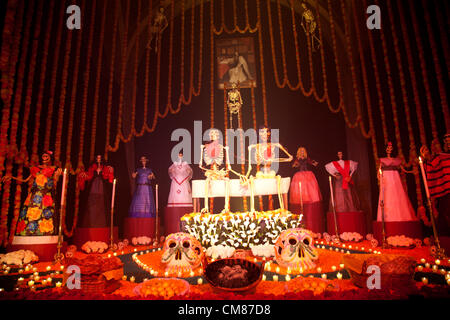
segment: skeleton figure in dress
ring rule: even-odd
[[[154,14],[152,25],[150,28],[150,38],[148,43],[147,46],[148,49],[152,49],[152,44],[153,40],[155,42],[155,46],[154,47],[156,53],[158,50],[158,44],[159,38],[167,27],[168,27],[168,22],[167,18],[164,13],[164,7],[160,7],[158,11]]]
[[[252,169],[252,151],[255,150],[255,159],[258,166],[262,169],[256,173],[256,179],[277,179],[277,184],[278,196],[281,209],[284,209],[284,204],[280,189],[281,183],[281,176],[277,175],[275,171],[271,169],[272,163],[287,162],[291,162],[293,158],[291,154],[279,143],[270,141],[270,137],[271,133],[269,128],[264,127],[259,130],[259,139],[260,143],[250,145],[248,148],[248,161],[249,165],[246,177],[249,178],[250,183],[251,197],[251,212],[255,212],[254,205],[254,183],[255,177],[253,176],[249,177]],[[288,157],[286,158],[277,157],[280,150]]]
[[[206,177],[205,189],[204,208],[200,211],[203,213],[209,212],[209,207],[208,203],[211,180],[225,180],[225,204],[222,212],[229,212],[230,208],[229,204],[230,190],[229,172],[232,172],[241,178],[246,178],[231,168],[229,157],[229,147],[219,143],[219,131],[216,129],[211,129],[209,133],[210,143],[206,145],[201,145],[199,168],[203,170]],[[225,159],[225,168],[221,168],[221,166],[224,162]],[[203,162],[209,167],[204,167]]]
[[[243,103],[240,91],[237,87],[236,83],[232,83],[231,90],[228,91],[227,98],[227,104],[229,109],[230,115],[230,128],[234,127],[233,126],[233,119],[232,115],[237,113],[238,117],[239,120],[240,116],[240,113]]]
[[[314,44],[317,43],[317,48],[319,48],[321,44],[321,40],[317,37],[315,33],[317,25],[315,18],[311,10],[307,8],[307,7],[304,2],[303,4],[302,2],[302,7],[304,10],[301,20],[301,25],[303,28],[306,35],[310,37],[311,45],[313,52],[317,49],[316,48]]]

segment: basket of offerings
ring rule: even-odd
[[[137,295],[144,297],[149,297],[153,296],[165,299],[169,299],[175,296],[182,296],[186,295],[189,291],[190,287],[189,283],[185,280],[176,278],[152,278],[154,279],[147,280],[135,287],[134,292]]]
[[[386,255],[366,254],[357,254],[353,255],[345,255],[343,258],[343,262],[350,273],[353,283],[357,286],[363,288],[367,288],[367,278],[374,274],[374,270],[372,270],[371,266],[378,266],[381,274],[380,276],[381,288],[396,287],[408,286],[412,284],[416,263],[415,259],[411,257],[403,255],[385,254]]]
[[[80,279],[81,290],[88,293],[105,293],[108,286],[111,287],[111,281],[116,281],[117,275],[122,272],[123,264],[120,259],[116,257],[104,258],[100,256],[88,256],[85,258],[67,258],[64,263],[66,268],[72,265],[79,267],[81,276]],[[65,285],[71,274],[66,272],[64,273],[63,284]]]
[[[225,291],[239,293],[252,293],[261,280],[264,270],[262,266],[246,259],[236,258],[229,258],[225,259],[221,259],[210,263],[204,263],[204,275],[209,284],[213,287],[214,291]]]

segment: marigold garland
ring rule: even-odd
[[[35,115],[34,124],[33,143],[31,155],[31,165],[37,165],[39,162],[38,148],[39,138],[39,131],[41,123],[41,117],[42,107],[44,92],[47,64],[51,30],[53,23],[54,9],[55,5],[53,1],[50,4],[49,12],[47,20],[47,27],[45,32],[44,47],[42,51],[43,56],[41,66],[39,86],[38,96],[37,98]]]
[[[111,57],[110,71],[109,75],[108,94],[107,102],[106,125],[106,133],[105,152],[104,157],[106,161],[108,158],[108,154],[110,142],[110,138],[111,120],[112,100],[112,96],[114,80],[115,60],[117,45],[116,46],[118,35],[118,28],[119,12],[118,5],[117,2],[114,6],[114,18],[112,38]]]
[[[44,150],[50,150],[50,141],[52,130],[53,116],[55,100],[57,79],[58,67],[59,63],[61,46],[62,42],[62,32],[64,25],[64,20],[66,7],[63,5],[61,5],[59,14],[59,18],[58,22],[56,40],[54,50],[53,63],[51,76],[50,83],[50,91],[49,100],[47,104],[47,111],[46,128],[44,142]]]
[[[100,81],[101,77],[102,65],[104,46],[104,36],[105,24],[107,12],[107,3],[105,0],[103,8],[101,25],[100,34],[97,64],[96,77],[94,97],[93,109],[91,129],[91,138],[90,153],[89,160],[93,161],[95,154],[97,123],[98,116],[99,96]],[[80,148],[78,157],[77,174],[81,165],[82,167],[83,154],[83,150],[84,149]],[[83,131],[83,127],[81,127],[81,131]],[[85,123],[82,119],[82,124]]]
[[[27,11],[26,20],[26,24],[24,29],[23,44],[24,47],[21,51],[20,59],[17,77],[17,83],[14,102],[10,122],[10,147],[9,152],[7,155],[5,176],[12,176],[13,168],[13,161],[12,157],[16,155],[17,151],[16,139],[17,137],[19,112],[23,87],[25,65],[28,49],[28,45],[30,41],[30,35],[31,23],[34,7],[32,3]],[[0,244],[6,246],[8,241],[8,228],[7,224],[8,220],[8,214],[10,206],[11,184],[11,180],[3,182],[3,191],[1,211],[0,232]]]
[[[413,4],[413,6],[409,6],[411,10],[410,14],[412,22],[414,33],[416,36],[416,41],[420,63],[421,72],[424,86],[428,110],[428,114],[430,118],[431,132],[434,140],[439,141],[435,116],[434,111],[433,102],[430,90],[430,85],[428,79],[427,67],[426,65],[423,46],[422,41],[420,34],[420,30],[417,22],[415,9]]]
[[[445,124],[448,132],[450,131],[450,116],[449,107],[447,102],[446,91],[442,76],[442,71],[437,53],[436,43],[431,25],[431,20],[429,12],[426,8],[426,1],[422,0],[422,5],[424,9],[425,21],[429,41],[434,64],[434,68],[438,85],[440,99],[441,103],[442,111],[444,115]],[[450,58],[446,57],[447,61]]]
[[[67,133],[67,142],[66,149],[65,164],[64,168],[68,169],[69,174],[74,174],[73,165],[72,167],[71,160],[72,142],[75,108],[75,104],[77,95],[78,83],[78,77],[80,64],[81,46],[81,42],[83,34],[83,27],[77,33],[77,38],[75,56],[75,62],[73,72],[72,70],[73,77],[71,93],[71,99],[69,107],[69,119]],[[90,29],[89,37],[89,41],[87,53],[87,57],[88,57],[85,69],[83,84],[84,84],[83,99],[86,94],[87,96],[87,87],[89,83],[90,62],[91,60],[92,44],[93,26]],[[92,25],[93,18],[95,15],[95,8],[96,0],[92,1],[93,5],[93,10],[91,20],[91,27]],[[82,138],[80,140],[80,149],[83,150],[83,143],[84,139]],[[83,0],[81,5],[84,10],[85,7],[85,0]],[[80,133],[81,137],[84,135],[84,129]],[[85,127],[82,123],[80,127]]]

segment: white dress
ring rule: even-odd
[[[169,195],[168,200],[168,207],[183,207],[192,206],[192,195],[190,183],[193,173],[192,169],[184,160],[183,162],[176,162],[172,164],[169,168],[168,172],[170,177],[172,181]]]

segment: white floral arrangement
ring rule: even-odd
[[[214,259],[221,259],[228,258],[233,256],[235,252],[235,248],[233,247],[220,245],[218,246],[213,246],[209,247],[206,251],[206,255]]]
[[[105,242],[99,241],[88,241],[80,248],[86,253],[102,253],[108,250],[108,246]]]
[[[411,245],[415,245],[416,241],[413,239],[404,235],[397,235],[395,236],[391,236],[387,238],[387,241],[388,245],[394,246],[397,247],[410,247]]]
[[[6,254],[0,254],[0,264],[15,265],[22,266],[22,265],[31,263],[39,261],[39,257],[32,251],[28,250],[20,250],[16,251],[10,252]]]
[[[146,236],[142,236],[140,237],[133,237],[131,241],[134,246],[141,245],[150,245],[153,241],[153,239]]]
[[[280,233],[286,229],[302,227],[302,215],[296,215],[286,210],[276,209],[278,210],[259,212],[246,212],[211,214],[193,213],[185,215],[181,218],[182,228],[187,232],[199,240],[205,248],[218,245],[229,246],[239,249],[249,249],[251,245],[256,245],[268,243],[274,244]]]
[[[344,233],[340,234],[340,238],[344,241],[353,241],[357,242],[361,241],[364,237],[360,234],[356,232],[342,232]]]
[[[275,256],[275,246],[271,244],[267,243],[268,244],[256,245],[251,245],[250,247],[253,255],[256,256],[268,258]]]

